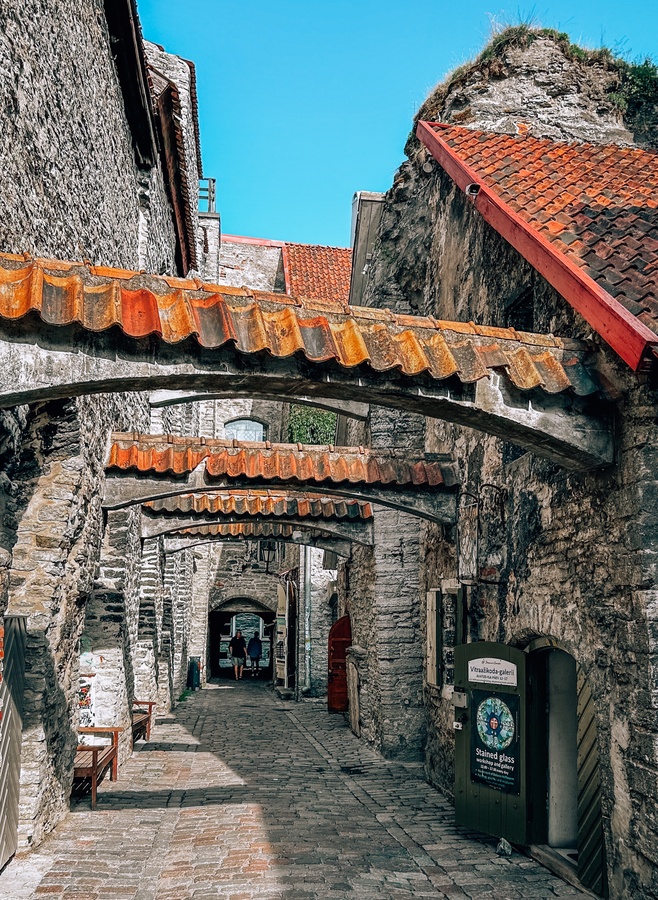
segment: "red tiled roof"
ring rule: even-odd
[[[232,490],[228,492],[212,492],[180,495],[151,501],[142,504],[146,509],[154,513],[214,516],[263,516],[281,518],[341,519],[371,519],[373,514],[370,503],[351,499],[333,498],[308,493],[291,495],[273,492]]]
[[[352,251],[348,248],[342,248],[313,245],[286,243],[283,247],[283,251],[289,292],[294,296],[331,303],[336,301],[345,305],[349,299],[351,273]]]
[[[445,461],[419,455],[415,459],[403,451],[375,451],[357,447],[337,448],[321,445],[275,444],[268,442],[252,442],[186,437],[114,433],[107,464],[108,469],[116,468],[124,471],[188,474],[205,460],[207,473],[212,477],[239,477],[286,480],[308,483],[390,485],[436,487],[452,480],[449,472],[444,473]]]
[[[634,369],[644,366],[652,349],[658,347],[658,152],[636,148],[559,142],[527,136],[487,133],[458,126],[446,126],[420,122],[417,135],[463,190],[469,181],[481,185],[480,193],[473,197],[477,209],[559,291]]]
[[[502,369],[515,387],[526,390],[540,387],[550,394],[572,389],[579,394],[590,394],[597,390],[582,363],[583,345],[549,335],[536,335],[468,323],[438,321],[430,317],[397,315],[383,309],[341,306],[341,311],[317,309],[321,301],[303,301],[289,296],[207,284],[195,281],[51,260],[34,260],[0,253],[0,319],[16,320],[34,311],[49,325],[63,326],[76,323],[89,332],[102,332],[118,325],[128,337],[138,339],[154,334],[171,346],[192,337],[205,349],[216,349],[229,342],[244,355],[266,352],[279,359],[302,353],[311,364],[334,361],[347,369],[365,364],[375,371],[397,370],[410,377],[424,373],[439,381],[455,376],[469,384]]]
[[[222,242],[248,244],[281,249],[287,293],[299,298],[316,301],[320,308],[341,309],[349,302],[352,256],[352,249],[319,245],[289,243],[282,241],[227,234],[222,234]]]

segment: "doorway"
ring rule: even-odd
[[[328,712],[343,712],[348,710],[347,663],[346,653],[352,643],[351,624],[348,614],[336,620],[329,633],[328,644]]]
[[[230,609],[219,609],[210,611],[208,619],[208,670],[210,678],[233,678],[233,668],[228,650],[229,642],[238,629],[242,631],[247,641],[257,632],[262,644],[262,654],[259,671],[261,679],[270,679],[272,674],[271,633],[274,614],[270,612],[262,612],[247,608],[243,611],[237,611],[235,602],[231,602]]]
[[[529,774],[529,797],[532,814],[532,840],[540,857],[544,854],[560,866],[560,861],[571,869],[583,886],[603,897],[607,896],[606,864],[601,801],[600,767],[594,701],[586,675],[573,656],[557,646],[543,646],[541,640],[533,645],[529,655],[529,737],[528,758],[536,761]]]

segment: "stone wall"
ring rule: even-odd
[[[133,689],[132,669],[138,637],[138,587],[140,547],[135,523],[127,527],[124,550],[125,584],[113,583],[107,567],[93,586],[105,527],[100,507],[103,490],[104,462],[109,430],[149,431],[149,408],[145,396],[130,394],[55,402],[2,414],[0,425],[0,507],[4,511],[0,541],[0,609],[28,615],[25,712],[20,805],[20,847],[38,842],[67,811],[78,717],[79,647],[87,611],[92,662],[95,640],[112,644],[113,673],[107,667],[97,678],[95,694],[99,721],[125,717]],[[0,98],[8,117],[0,141],[0,192],[3,198],[0,250],[160,272],[174,272],[175,234],[161,167],[138,168],[101,0],[65,0],[55,6],[31,0],[0,9]],[[105,532],[106,543],[120,539]]]
[[[39,0],[27,0],[18,4],[5,4],[0,12],[0,102],[6,113],[6,125],[0,137],[0,193],[4,199],[0,237],[0,250],[132,268],[173,272],[175,239],[161,172],[140,171],[137,167],[101,0],[62,0],[55,9]],[[140,204],[149,203],[152,226],[143,256],[139,254]]]
[[[462,487],[478,498],[479,545],[475,583],[467,587],[467,638],[493,640],[524,647],[537,636],[549,637],[574,656],[588,678],[595,700],[603,785],[603,813],[612,897],[648,897],[658,895],[658,822],[652,812],[658,792],[655,591],[657,549],[655,512],[657,435],[655,386],[627,369],[558,294],[487,225],[415,139],[408,144],[411,160],[403,165],[387,197],[367,294],[395,304],[407,296],[414,311],[438,317],[508,326],[508,302],[522,295],[536,331],[586,338],[617,402],[619,455],[616,466],[597,473],[573,474],[502,441],[461,427],[428,420],[424,445],[429,450],[450,450],[456,457]],[[497,72],[474,70],[439,88],[419,115],[513,132],[517,118],[528,124],[532,133],[564,138],[627,140],[631,137],[615,111],[597,107],[608,69],[590,66],[586,75],[544,38],[527,49],[502,54]],[[453,780],[450,688],[425,687],[428,728],[426,764],[429,779],[451,793]],[[458,576],[454,530],[425,526],[421,535],[420,594]]]
[[[248,598],[256,600],[272,611],[276,611],[277,601],[277,586],[279,582],[278,572],[298,566],[299,548],[295,545],[282,545],[285,549],[285,556],[282,561],[270,564],[270,573],[266,575],[266,563],[258,561],[258,541],[235,543],[213,544],[216,563],[214,578],[210,596],[210,609],[217,609],[229,600],[236,598]]]
[[[274,292],[285,292],[285,280],[283,266],[282,250],[280,246],[271,246],[255,243],[237,242],[224,238],[221,243],[219,259],[219,283],[239,287],[247,286],[252,289]]]
[[[422,758],[426,726],[426,716],[423,703],[421,609],[420,519],[385,507],[374,506],[374,549],[353,547],[351,559],[339,565],[339,593],[341,610],[350,614],[354,649],[351,662],[356,671],[359,708],[359,734],[390,757],[413,761]],[[372,406],[367,426],[353,421],[348,424],[348,442],[378,448],[396,448],[416,452],[424,447],[425,420],[421,417]],[[399,301],[400,311],[407,311]]]
[[[91,598],[95,571],[100,554],[103,521],[100,505],[107,434],[97,426],[99,412],[103,423],[115,423],[118,428],[146,423],[146,402],[138,395],[126,395],[121,399],[102,396],[37,405],[28,414],[20,452],[9,468],[10,496],[7,537],[13,542],[8,594],[5,604],[9,613],[27,614],[26,687],[21,779],[20,824],[21,846],[37,841],[66,813],[72,773],[71,768],[76,739],[78,672],[78,644],[83,630],[86,602]],[[139,547],[131,561],[138,566]]]

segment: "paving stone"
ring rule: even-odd
[[[104,781],[99,789],[97,811],[91,812],[88,798],[76,802],[68,817],[36,851],[14,860],[0,877],[0,900],[104,900],[330,900],[348,895],[363,900],[463,897],[494,900],[583,895],[520,854],[503,860],[495,854],[495,841],[455,827],[453,811],[446,799],[423,781],[422,768],[388,761],[352,735],[341,716],[328,715],[321,703],[282,704],[260,683],[246,682],[217,690],[214,684],[177,706],[175,714],[158,721],[149,744],[141,743],[121,768],[117,782]]]

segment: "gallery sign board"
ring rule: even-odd
[[[504,837],[513,843],[526,844],[528,833],[526,759],[526,656],[520,649],[500,643],[479,641],[455,647],[455,738],[455,799],[457,824],[500,837]]]
[[[468,661],[468,681],[480,684],[502,685],[516,687],[518,682],[517,665],[507,660],[496,658],[480,657]]]

